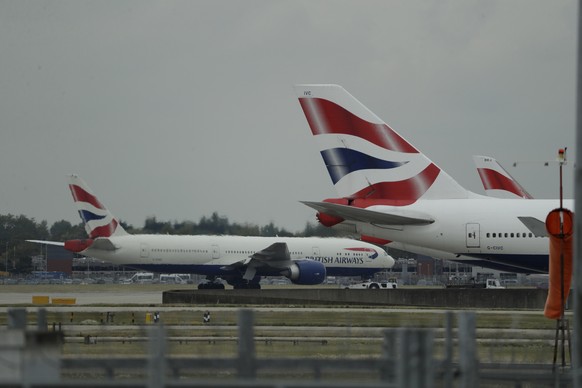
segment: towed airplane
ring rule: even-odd
[[[523,200],[492,198],[476,194],[466,189],[339,85],[295,85],[297,96],[339,198],[327,199],[321,202],[302,202],[317,211],[317,218],[324,226],[341,228],[361,235],[363,240],[421,254],[500,270],[527,273],[548,273],[548,242],[544,222],[549,212],[559,206],[559,201],[533,199]],[[573,209],[573,200],[564,200],[564,207]]]
[[[76,175],[71,175],[69,187],[89,238],[59,242],[28,240],[37,243],[60,245],[70,251],[117,264],[144,270],[163,273],[189,273],[206,275],[208,282],[199,284],[198,288],[224,288],[223,284],[215,279],[222,278],[235,288],[260,288],[259,282],[262,276],[286,276],[293,284],[310,285],[322,283],[327,276],[355,276],[370,277],[375,273],[392,267],[395,261],[384,249],[366,242],[343,238],[255,237],[191,235],[133,235],[126,232],[120,223],[98,199],[84,181]]]

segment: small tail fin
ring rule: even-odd
[[[120,224],[118,219],[114,217],[104,205],[99,201],[85,182],[81,178],[76,175],[69,175],[69,186],[76,206],[80,216],[85,226],[86,231],[90,238],[118,236],[128,234]]]
[[[533,199],[533,198],[494,158],[485,156],[473,156],[478,172],[487,195],[487,196],[501,198],[512,198]]]
[[[474,194],[461,187],[457,182],[345,90],[339,85],[296,85],[295,89],[300,103],[312,132],[318,141],[323,159],[336,190],[341,197],[353,199],[376,199],[387,205],[405,205],[413,203],[421,198],[425,199],[466,198]]]

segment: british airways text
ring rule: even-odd
[[[312,256],[310,257],[306,257],[309,259],[320,262],[323,264],[364,264],[364,260],[363,258],[355,257],[318,257]]]

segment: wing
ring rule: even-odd
[[[290,254],[286,243],[280,242],[275,243],[264,249],[255,253],[251,256],[251,260],[255,260],[262,263],[273,264],[287,262],[291,260]]]
[[[77,253],[89,248],[93,250],[99,250],[112,251],[118,249],[109,238],[98,238],[93,240],[89,239],[71,240],[66,241],[68,242],[61,242],[38,240],[26,240],[26,241],[34,243],[50,245],[62,246],[66,249],[70,250]]]
[[[223,267],[221,268],[226,270],[244,267],[246,266],[246,270],[243,279],[250,280],[254,278],[257,268],[266,267],[274,269],[284,269],[288,267],[291,261],[291,259],[288,248],[286,243],[280,242],[271,245],[266,248],[256,252],[247,259],[234,263],[228,266]]]
[[[542,221],[534,217],[517,217],[536,237],[546,237],[548,236],[545,223]]]
[[[433,223],[434,220],[423,215],[414,214],[403,215],[386,213],[382,212],[327,202],[314,202],[302,201],[302,203],[320,212],[333,216],[342,218],[346,220],[361,222],[384,225],[425,225]]]

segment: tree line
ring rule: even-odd
[[[65,220],[58,221],[49,226],[46,221],[37,222],[34,218],[29,218],[23,215],[0,215],[0,272],[7,270],[12,273],[29,273],[32,269],[32,256],[40,254],[40,245],[26,242],[26,240],[35,240],[62,241],[87,238],[83,223],[75,225]],[[188,235],[231,235],[254,236],[307,237],[315,236],[326,237],[340,236],[341,233],[318,224],[306,223],[304,230],[294,233],[277,226],[272,222],[263,226],[247,223],[230,222],[228,217],[220,215],[214,211],[210,217],[202,216],[198,222],[190,221],[158,221],[155,216],[147,217],[142,228],[138,228],[121,221],[119,222],[127,232],[133,234],[165,234]]]

